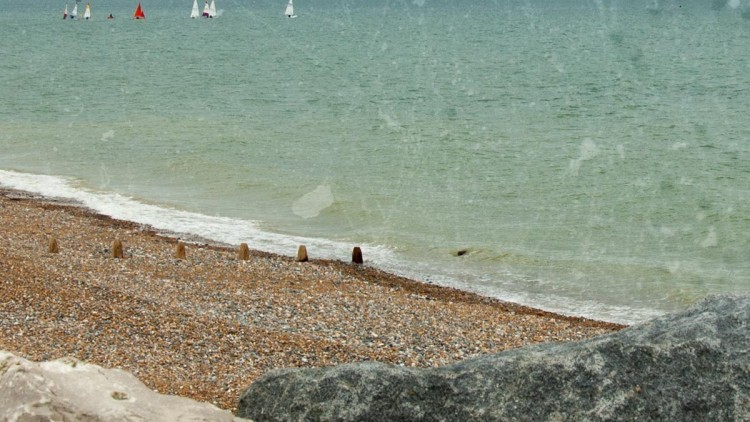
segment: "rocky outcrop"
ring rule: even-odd
[[[35,363],[0,350],[0,421],[83,421],[90,422],[147,421],[216,421],[242,421],[229,412],[208,404],[181,397],[162,395],[150,390],[132,375],[122,370],[106,369],[72,359],[63,359],[49,362]]]
[[[750,297],[716,296],[705,300],[686,311],[656,319],[615,333],[576,343],[550,344],[517,349],[433,369],[414,369],[375,363],[351,364],[328,368],[273,371],[252,384],[239,399],[238,415],[266,421],[311,420],[342,421],[425,421],[568,420],[585,421],[618,420],[729,421],[750,420]]]

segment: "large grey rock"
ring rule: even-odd
[[[430,369],[412,369],[375,363],[351,364],[328,368],[273,371],[252,384],[239,399],[238,415],[265,421],[323,420],[330,421],[481,421],[514,420],[545,421],[655,420],[669,421],[750,421],[750,297],[721,296],[708,298],[685,312],[667,316],[611,334],[580,342],[534,346],[468,360],[445,367]]]
[[[48,362],[37,363],[26,360],[4,351],[0,351],[0,421],[33,421],[37,422],[56,421],[115,422],[124,421],[217,421],[241,421],[229,412],[208,404],[181,397],[162,395],[152,391],[131,374],[122,370],[106,369],[72,359],[64,359]]]

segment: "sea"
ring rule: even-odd
[[[102,214],[148,225],[166,233],[295,256],[299,245],[305,245],[311,258],[350,260],[353,246],[361,246],[366,264],[400,275],[564,314],[630,324],[684,309],[709,294],[750,291],[750,2],[746,0],[683,1],[619,0],[296,0],[294,19],[282,16],[287,0],[217,0],[218,15],[212,19],[190,19],[192,0],[141,0],[146,20],[132,20],[137,0],[91,0],[91,20],[63,20],[63,9],[73,9],[74,0],[0,1],[0,186],[78,202]]]

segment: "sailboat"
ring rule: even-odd
[[[77,15],[77,2],[76,2],[73,9],[70,14],[69,17],[71,19],[76,19]]]
[[[91,18],[91,14],[90,3],[87,3],[85,9],[84,16],[82,17],[86,20],[88,20]]]
[[[145,19],[145,15],[142,9],[140,2],[139,2],[135,11],[133,18],[136,19]]]
[[[289,0],[285,10],[284,15],[289,18],[294,18],[298,17],[294,14],[293,0]]]
[[[63,18],[64,20],[67,19],[68,15],[68,7],[66,2],[65,6]]]
[[[199,17],[200,16],[198,6],[197,0],[194,0],[190,17],[194,19]]]
[[[215,17],[217,12],[216,9],[215,0],[211,0],[211,2],[209,10],[209,18],[213,18]]]
[[[202,17],[208,18],[210,14],[210,9],[209,5],[208,0],[205,0],[204,8],[203,10]]]

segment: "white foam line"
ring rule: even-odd
[[[195,236],[223,244],[236,245],[246,241],[253,249],[294,257],[299,245],[305,244],[312,257],[344,261],[349,258],[354,244],[314,238],[279,235],[257,229],[257,222],[207,215],[146,204],[117,193],[97,192],[76,187],[69,181],[61,177],[21,173],[12,171],[0,170],[0,186],[53,198],[58,198],[75,202],[98,213],[117,219],[143,224],[176,237],[180,235]],[[370,245],[359,245],[366,249],[367,261],[374,266],[414,280],[425,280],[425,277],[435,284],[472,292],[501,300],[538,308],[564,315],[577,316],[627,324],[637,323],[664,314],[656,310],[641,308],[614,307],[594,302],[571,302],[569,298],[556,298],[540,295],[511,294],[494,290],[487,286],[479,286],[457,280],[471,280],[471,275],[434,274],[435,269],[426,264],[402,262],[389,248]]]
[[[259,230],[256,222],[224,217],[212,216],[181,210],[146,204],[117,193],[97,192],[75,187],[68,181],[60,177],[29,174],[0,170],[0,185],[13,189],[29,192],[51,198],[59,198],[76,202],[89,209],[116,219],[147,225],[157,230],[179,236],[180,234],[200,237],[212,241],[236,246],[246,241],[252,248],[289,256],[296,254],[298,246],[304,244],[315,258],[345,260],[355,245],[343,242],[336,242],[322,239],[293,236],[283,236]],[[369,258],[382,262],[388,259],[389,252],[383,248],[367,246]]]

